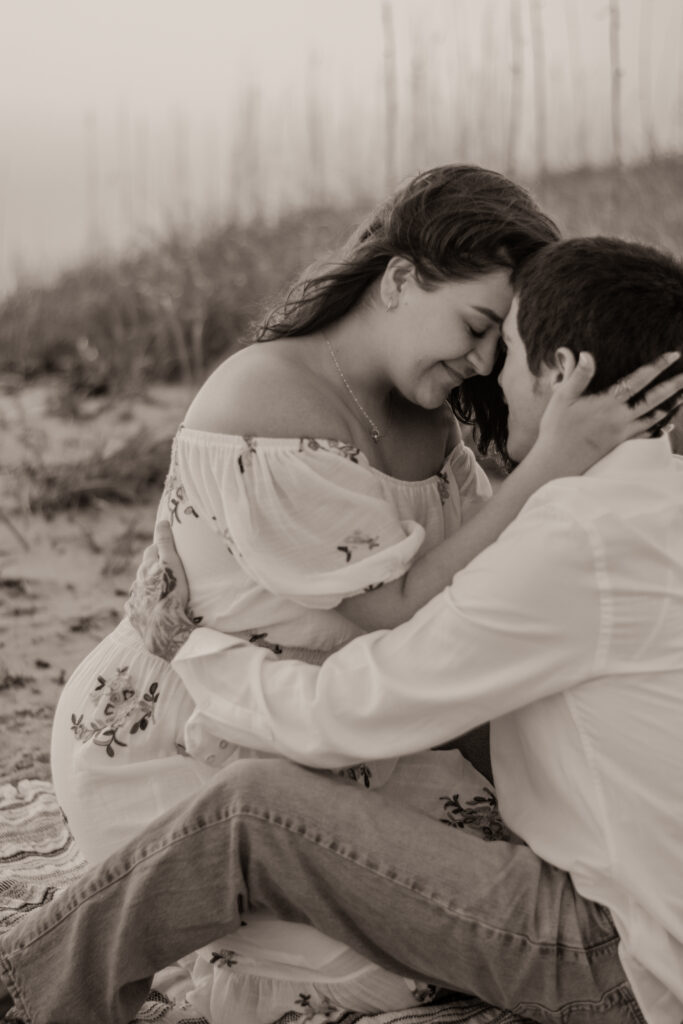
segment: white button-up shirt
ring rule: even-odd
[[[229,741],[279,754],[313,767],[335,767],[372,758],[393,757],[436,746],[490,719],[493,770],[502,813],[509,826],[544,860],[569,872],[579,893],[610,908],[619,933],[622,963],[649,1024],[679,1024],[683,1019],[683,460],[672,455],[667,438],[626,442],[582,477],[561,479],[543,487],[493,545],[455,576],[452,584],[404,625],[357,638],[319,667],[275,659],[270,653],[213,631],[197,629],[173,661],[196,703],[195,725]]]

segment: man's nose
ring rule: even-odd
[[[469,354],[467,358],[469,362],[478,375],[487,376],[492,372],[495,363],[498,347],[498,339],[496,335],[492,337],[483,339]]]

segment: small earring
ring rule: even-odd
[[[386,312],[390,312],[396,308],[396,303],[392,300],[391,300],[386,303]]]

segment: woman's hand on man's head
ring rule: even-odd
[[[660,376],[680,358],[680,352],[663,354],[624,377],[606,391],[585,395],[584,391],[595,374],[595,361],[590,353],[582,353],[572,370],[556,388],[542,418],[539,439],[544,447],[559,460],[566,470],[560,475],[581,474],[618,445],[630,439],[648,437],[658,432],[671,419],[681,402],[683,373],[659,381]]]
[[[189,590],[185,573],[173,540],[170,524],[160,520],[155,529],[154,541],[145,551],[125,606],[125,613],[150,652],[168,661],[172,659],[196,626],[188,610]]]

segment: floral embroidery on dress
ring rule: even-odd
[[[339,777],[345,777],[353,781],[361,782],[366,788],[370,788],[372,777],[372,769],[365,763],[361,763],[356,765],[332,771]]]
[[[211,953],[210,964],[217,964],[222,967],[226,965],[229,969],[238,963],[239,958],[235,951],[226,949],[222,949]]]
[[[214,524],[214,528],[221,537],[229,554],[234,555],[233,547],[234,541],[231,535],[226,527],[221,527],[215,515],[211,515],[211,519]]]
[[[266,639],[269,633],[265,632],[251,634],[248,638],[249,643],[271,650],[274,654],[279,655],[283,653],[283,648],[280,644],[269,642]]]
[[[337,440],[321,440],[313,438],[299,438],[299,451],[300,453],[307,449],[311,451],[321,451],[336,452],[353,463],[357,464],[360,453],[360,449],[348,443]]]
[[[137,1011],[135,1020],[137,1024],[167,1024],[171,1024],[180,1019],[186,1024],[208,1024],[203,1018],[199,1018],[188,1016],[183,1012],[179,1019],[179,1011],[191,1011],[190,1006],[184,1000],[180,1002],[152,989],[147,995],[147,999],[143,1006]]]
[[[441,991],[439,987],[433,984],[424,982],[416,981],[412,979],[406,978],[404,980],[409,990],[417,1002],[421,1004],[431,1004],[435,999],[438,993]]]
[[[486,841],[511,841],[512,835],[500,816],[496,795],[487,785],[481,788],[484,795],[474,796],[463,805],[458,794],[440,797],[447,817],[439,819],[443,823],[459,829],[467,829],[474,832]]]
[[[246,469],[250,466],[257,449],[257,440],[251,435],[243,435],[242,438],[245,446],[238,457],[238,465],[241,473],[244,474]]]
[[[317,1024],[333,1024],[341,1021],[347,1016],[348,1012],[333,1004],[326,997],[314,996],[310,993],[302,992],[294,1002],[294,1006],[302,1007],[304,1014],[298,1014],[294,1019],[299,1024],[315,1020]],[[281,1018],[276,1024],[281,1024],[290,1017],[286,1014],[285,1018]]]
[[[178,509],[188,500],[183,485],[179,483],[169,491],[168,498],[168,506],[171,520],[181,524],[182,521]],[[199,518],[199,515],[191,504],[186,504],[182,511],[184,515],[191,515],[195,518]]]
[[[440,501],[442,506],[446,505],[450,498],[450,482],[447,473],[443,470],[436,473],[437,483],[437,489]]]
[[[356,530],[354,533],[344,538],[342,545],[337,546],[337,550],[345,554],[346,562],[350,562],[355,551],[365,546],[370,551],[380,546],[379,538],[365,535],[360,530]]]
[[[150,722],[154,723],[154,710],[159,697],[159,685],[156,681],[151,683],[142,697],[138,697],[127,666],[116,669],[116,676],[109,681],[102,676],[97,676],[97,684],[91,695],[91,700],[102,709],[88,724],[84,720],[84,714],[71,716],[71,730],[79,741],[85,743],[92,740],[95,745],[104,747],[108,757],[115,757],[115,747],[127,747],[127,743],[120,738],[121,732],[130,736],[146,730]]]
[[[195,626],[200,626],[203,621],[203,615],[195,615],[192,608],[188,605],[186,609],[187,614],[190,619]]]
[[[171,521],[180,524],[182,521],[178,510],[183,506],[182,511],[185,516],[190,515],[196,518],[200,517],[192,505],[188,503],[186,493],[183,485],[179,478],[180,477],[177,452],[177,434],[172,447],[170,463],[164,486],[163,497],[166,503]],[[182,425],[178,432],[182,429]]]

